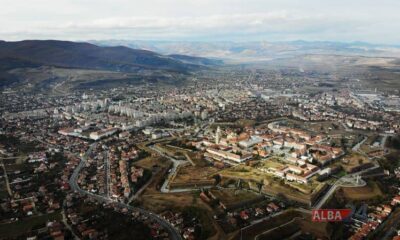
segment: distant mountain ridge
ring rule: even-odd
[[[102,41],[91,41],[102,46],[108,46],[121,45],[141,49],[145,49],[158,52],[164,54],[179,54],[202,57],[210,59],[214,58],[218,59],[248,62],[262,60],[291,57],[310,54],[330,54],[373,57],[400,57],[400,45],[396,45],[374,44],[362,42],[344,42],[322,41],[305,41],[301,40],[295,41],[267,42],[267,41],[235,42],[224,41],[218,42],[165,41],[146,41],[140,40],[136,41],[124,40],[106,40]]]
[[[36,91],[57,88],[66,88],[104,86],[113,87],[131,84],[155,82],[162,82],[168,84],[182,83],[185,76],[189,76],[192,72],[209,68],[222,63],[217,61],[196,57],[180,55],[163,55],[152,51],[140,49],[134,49],[124,46],[98,46],[92,43],[49,40],[25,40],[27,41],[10,42],[0,41],[0,88],[9,87],[14,87]]]
[[[142,69],[149,69],[153,68],[174,71],[191,71],[200,67],[192,63],[198,60],[192,57],[192,62],[188,61],[182,62],[179,58],[175,59],[174,56],[165,56],[151,51],[134,49],[121,46],[101,47],[90,43],[47,40],[42,41],[38,40],[27,40],[18,42],[0,42],[0,62],[7,62],[8,69],[14,67],[10,64],[14,63],[17,68],[20,65],[31,66],[44,65],[61,67],[106,70],[124,72],[133,72]],[[7,59],[12,61],[4,61]]]
[[[203,65],[207,66],[212,65],[219,65],[223,64],[223,61],[221,60],[207,58],[201,57],[195,57],[187,55],[174,54],[170,54],[169,57],[179,60],[185,63],[192,64]]]

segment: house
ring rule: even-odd
[[[392,206],[400,204],[400,195],[396,196],[395,196],[392,201],[391,204],[392,205],[394,205]]]
[[[276,204],[272,202],[268,204],[267,207],[267,211],[271,213],[271,212],[275,212],[279,211],[279,206],[276,205]]]
[[[260,208],[256,208],[255,211],[255,216],[259,216],[264,215],[264,210]]]
[[[384,205],[382,206],[383,208],[383,212],[388,215],[392,212],[392,207],[389,205]]]
[[[241,219],[245,220],[249,219],[249,215],[248,215],[247,211],[241,211],[240,214]]]
[[[211,199],[204,193],[206,192],[201,192],[200,195],[200,197],[204,202],[209,203],[211,202]]]

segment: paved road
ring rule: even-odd
[[[365,172],[367,172],[380,167],[376,163],[373,167],[354,173],[346,175],[337,180],[335,183],[329,190],[313,207],[313,208],[318,209],[322,207],[335,192],[338,187],[359,187],[364,186],[367,184],[361,178],[359,183],[353,180]],[[352,150],[355,151],[363,153],[359,151],[360,147],[368,138],[369,137],[364,137],[363,140],[362,140],[353,147]]]
[[[128,199],[127,203],[129,204],[134,200],[138,198],[142,193],[153,181],[155,177],[161,170],[159,169],[155,172],[153,172],[151,178],[148,180],[146,184],[142,186],[139,190]]]
[[[355,145],[352,149],[352,151],[358,151],[360,147],[360,146],[369,138],[365,136],[362,141],[361,141]]]
[[[210,124],[208,123],[204,123],[194,135],[194,137],[196,137]]]
[[[67,229],[71,232],[75,240],[80,240],[80,237],[77,236],[70,225],[69,224],[67,220],[67,218],[65,213],[65,209],[63,206],[62,210],[61,215],[62,213],[62,220]],[[65,201],[64,199],[64,204],[63,204],[65,207]]]
[[[110,199],[111,188],[110,175],[111,175],[110,171],[110,167],[109,154],[107,150],[105,151],[104,152],[104,164],[106,176],[106,182],[105,193],[108,199],[109,197]]]
[[[173,166],[170,171],[160,190],[163,193],[174,193],[189,192],[198,190],[202,188],[210,188],[213,186],[206,186],[190,188],[189,188],[169,189],[169,183],[173,177],[177,172],[179,166],[189,162],[190,161],[187,161],[177,160],[165,154],[156,147],[152,146],[148,147],[155,151],[162,156],[167,158],[173,162]]]
[[[6,185],[7,191],[10,197],[12,197],[13,196],[9,181],[8,175],[6,170],[5,165],[3,161],[3,158],[0,165],[4,172],[4,176]]]
[[[161,192],[166,193],[170,192],[169,188],[168,190],[169,183],[173,176],[175,175],[179,165],[186,163],[186,161],[181,161],[171,157],[165,154],[156,147],[152,146],[150,146],[148,147],[155,151],[162,156],[167,158],[172,161],[173,165],[168,176],[167,177],[160,190]]]
[[[372,167],[352,174],[346,175],[337,180],[335,183],[329,190],[320,200],[320,201],[316,203],[313,207],[313,208],[318,209],[320,209],[328,200],[335,192],[338,187],[361,187],[366,185],[365,180],[364,182],[361,178],[359,183],[353,180],[364,173],[375,169],[379,167],[379,165],[376,165]]]
[[[253,226],[254,225],[264,221],[268,220],[272,218],[274,218],[282,214],[283,214],[289,210],[284,210],[270,215],[263,218],[252,221],[251,224],[240,229],[241,235],[242,233],[242,231]],[[307,214],[311,214],[311,211],[303,208],[297,208],[294,210]],[[259,235],[261,235],[260,233]],[[241,237],[242,239],[242,236]]]
[[[351,132],[354,130],[352,129],[351,129],[347,126],[348,125],[343,122],[341,122],[342,126],[344,127],[346,131]]]
[[[383,139],[381,141],[381,146],[385,151],[386,149],[386,142],[388,138],[388,137],[392,137],[396,135],[394,134],[384,133],[379,135],[383,136]]]
[[[117,206],[121,208],[126,208],[132,211],[135,211],[159,223],[162,227],[168,231],[170,239],[175,240],[182,240],[180,233],[171,225],[165,220],[159,216],[152,212],[141,208],[131,206],[122,202],[114,201],[106,197],[98,195],[82,190],[77,183],[77,179],[80,171],[84,166],[87,160],[88,155],[91,154],[92,150],[96,147],[96,143],[89,146],[89,148],[85,155],[81,159],[81,161],[75,169],[73,173],[70,178],[69,183],[72,189],[73,190],[79,193],[90,197],[100,202],[107,203],[112,203]]]

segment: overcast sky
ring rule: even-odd
[[[400,0],[139,0],[0,0],[0,39],[7,40],[36,39],[95,40],[117,39],[136,40],[180,40],[203,41],[259,41],[318,40],[341,41],[362,41],[378,43],[400,44]]]

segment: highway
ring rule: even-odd
[[[74,171],[70,178],[69,182],[71,189],[83,195],[85,195],[103,203],[112,203],[117,206],[121,208],[126,208],[132,211],[135,211],[153,220],[162,226],[169,234],[170,239],[175,240],[182,240],[180,233],[171,225],[167,221],[160,217],[156,214],[150,211],[140,208],[131,206],[127,204],[113,200],[104,196],[97,195],[83,190],[80,188],[77,182],[77,179],[81,170],[85,165],[88,157],[96,146],[96,142],[89,147],[86,153],[82,157],[80,162]]]

